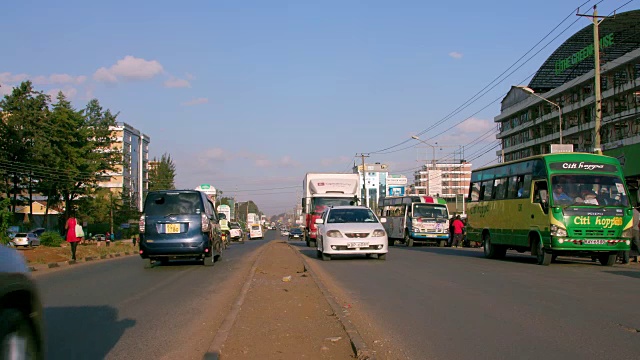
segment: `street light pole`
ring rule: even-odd
[[[559,140],[560,144],[563,144],[563,140],[562,127],[563,126],[562,119],[562,110],[560,105],[545,98],[535,93],[534,90],[528,87],[524,86],[516,86],[519,88],[524,91],[549,103],[554,106],[558,109],[559,117]]]
[[[432,164],[434,167],[436,163],[435,154],[435,146],[432,145],[422,140],[417,136],[413,135],[415,136],[411,136],[411,138],[431,147],[432,149]]]

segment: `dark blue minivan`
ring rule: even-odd
[[[151,268],[156,261],[165,264],[171,259],[192,259],[201,260],[205,266],[212,266],[222,253],[222,244],[217,216],[214,210],[214,205],[204,192],[193,190],[164,190],[162,191],[151,191],[146,196],[143,214],[140,219],[140,255],[145,261],[145,268]]]

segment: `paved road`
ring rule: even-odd
[[[351,257],[325,262],[315,259],[315,251],[298,242],[298,248],[313,261],[341,287],[347,290],[351,298],[377,321],[377,326],[384,328],[412,359],[639,359],[640,355],[640,269],[637,265],[605,267],[586,261],[578,263],[560,260],[548,267],[536,266],[533,258],[509,253],[508,259],[502,261],[483,259],[480,249],[462,249],[396,246],[391,249],[387,261]]]
[[[191,262],[182,262],[143,270],[143,261],[137,256],[74,266],[67,269],[36,276],[45,309],[45,325],[47,333],[47,354],[49,359],[101,359],[106,358],[129,359],[201,359],[213,339],[215,331],[229,309],[224,304],[231,304],[244,279],[239,273],[250,268],[250,259],[258,248],[274,237],[274,232],[267,232],[265,240],[248,241],[243,244],[235,244],[224,252],[222,260],[210,268]]]

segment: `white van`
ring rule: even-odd
[[[252,224],[251,226],[250,224],[249,238],[250,240],[257,239],[262,239],[263,237],[262,229],[260,224]]]

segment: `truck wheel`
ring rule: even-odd
[[[0,343],[2,345],[2,354],[3,358],[12,359],[38,359],[38,346],[36,340],[36,333],[27,316],[22,312],[13,308],[9,308],[0,310]]]
[[[598,257],[599,262],[604,266],[612,266],[615,264],[617,257],[617,253],[613,252],[614,253],[608,253],[600,254]]]
[[[406,229],[405,231],[404,238],[404,242],[407,247],[413,247],[414,245],[414,239],[411,238],[409,233]]]

